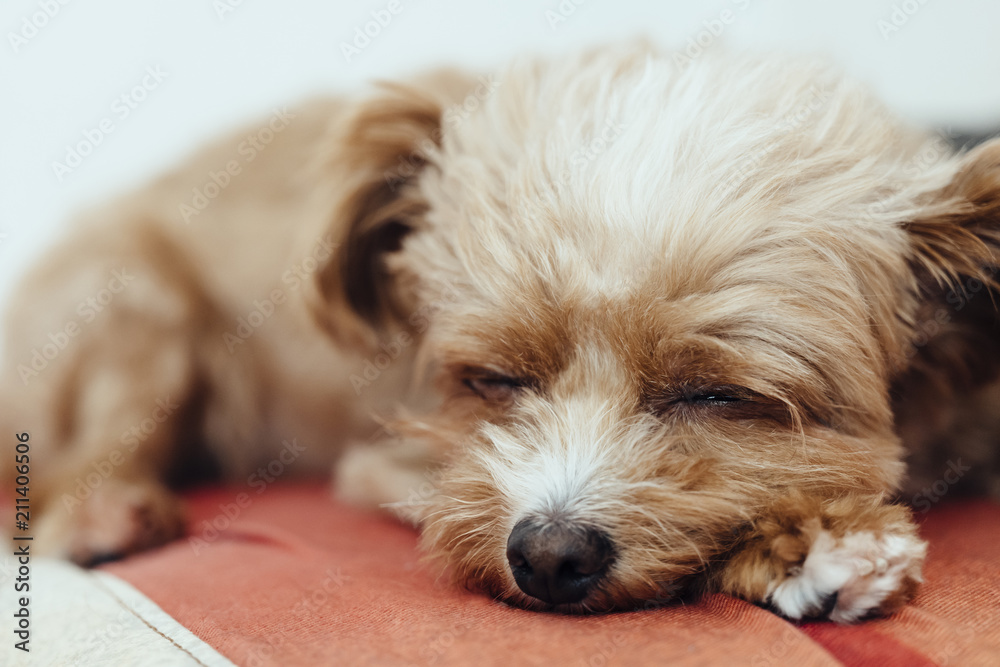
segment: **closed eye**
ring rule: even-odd
[[[788,418],[787,407],[781,402],[770,399],[746,387],[735,385],[721,385],[705,387],[679,387],[669,393],[650,400],[649,404],[652,412],[661,416],[674,415],[681,416],[732,419],[770,419],[782,421]]]
[[[463,379],[461,383],[485,401],[497,403],[511,400],[515,394],[527,386],[527,382],[521,379],[507,376],[490,374],[491,375],[470,376]]]
[[[681,400],[688,403],[732,403],[749,400],[747,395],[739,395],[721,390],[712,390],[691,394],[693,395],[684,396]]]

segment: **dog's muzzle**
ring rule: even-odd
[[[507,545],[507,559],[518,587],[526,594],[550,604],[564,604],[580,602],[604,578],[614,557],[611,541],[605,533],[597,529],[560,523],[542,523],[525,518],[516,524],[509,537]]]

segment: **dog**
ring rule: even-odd
[[[456,582],[518,607],[572,613],[631,609],[699,591],[721,591],[769,606],[790,619],[817,617],[845,623],[894,612],[916,594],[926,550],[906,500],[957,465],[967,490],[996,494],[1000,405],[1000,327],[994,303],[1000,240],[1000,140],[956,153],[932,133],[908,125],[830,64],[774,55],[707,53],[694,60],[644,44],[602,47],[562,59],[523,58],[492,76],[443,69],[363,95],[312,101],[231,136],[137,193],[95,210],[26,278],[6,320],[6,432],[30,432],[35,493],[44,499],[36,548],[86,565],[156,547],[184,534],[183,511],[173,485],[207,475],[242,481],[277,456],[293,475],[336,468],[336,490],[355,504],[391,508],[420,526],[423,552]]]

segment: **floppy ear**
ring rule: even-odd
[[[931,216],[907,223],[907,228],[911,235],[917,268],[939,284],[962,290],[962,280],[970,278],[995,284],[995,271],[1000,259],[1000,138],[985,143],[968,153],[961,162],[951,183],[936,195],[937,203],[931,207]]]
[[[1000,375],[1000,290],[996,287],[1000,262],[1000,140],[992,140],[960,158],[952,180],[927,203],[925,216],[908,223],[912,250],[911,261],[917,280],[920,300],[913,321],[913,333],[907,355],[907,367],[894,380],[892,390],[896,430],[907,444],[911,491],[932,483],[949,460],[965,460],[977,471],[963,480],[963,487],[970,490],[978,484],[988,484],[995,448],[995,424],[990,424],[996,399],[989,397]]]
[[[374,342],[382,328],[405,321],[405,306],[398,298],[397,284],[386,265],[385,256],[400,249],[403,238],[410,232],[427,208],[413,182],[433,157],[442,138],[442,118],[448,108],[470,94],[477,84],[471,77],[452,71],[438,71],[414,81],[411,85],[381,84],[382,94],[358,104],[333,130],[322,173],[325,185],[334,191],[332,219],[326,224],[336,250],[317,271],[306,300],[316,322],[340,343],[361,344]]]
[[[998,312],[998,269],[1000,265],[1000,138],[978,146],[962,158],[950,183],[934,195],[934,201],[927,206],[928,216],[907,223],[912,249],[912,260],[920,291],[921,305],[915,317],[915,337],[910,356],[913,369],[955,392],[966,391],[1000,376],[1000,316]]]

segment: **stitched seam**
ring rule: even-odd
[[[88,572],[91,578],[110,596],[119,603],[120,606],[127,611],[156,634],[165,639],[182,652],[186,654],[199,665],[203,667],[209,667],[185,648],[154,626],[123,600],[99,578]]]

